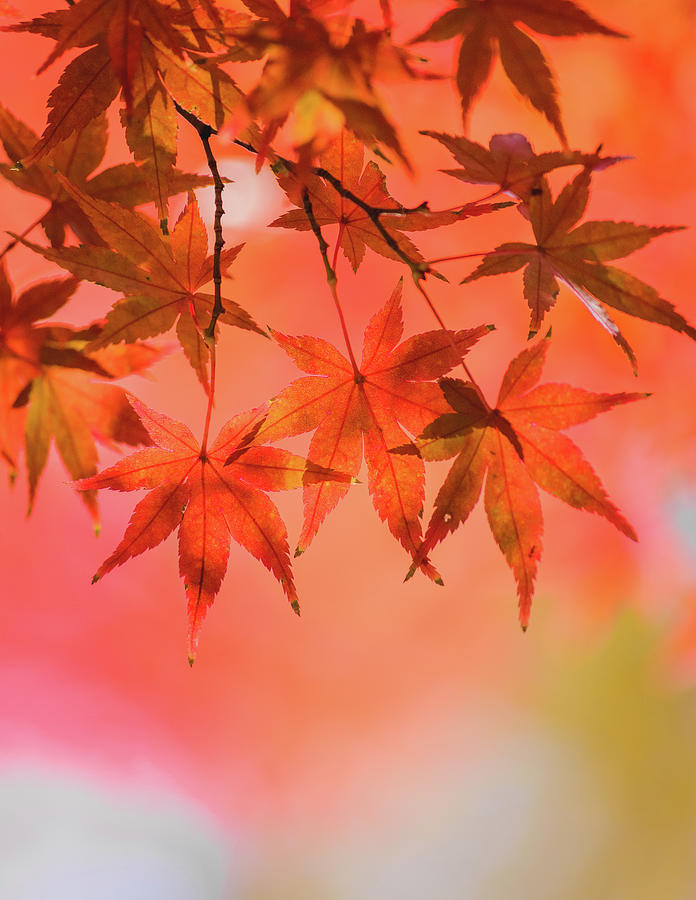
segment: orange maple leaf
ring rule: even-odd
[[[72,479],[83,478],[96,473],[97,455],[95,440],[109,446],[119,443],[134,445],[149,443],[149,438],[127,401],[124,391],[107,383],[110,379],[143,370],[160,357],[162,353],[143,343],[89,353],[86,346],[100,333],[100,323],[82,331],[65,326],[39,323],[53,315],[68,301],[78,283],[76,278],[57,279],[41,282],[25,290],[15,301],[4,267],[0,264],[0,453],[15,474],[19,453],[23,445],[29,485],[29,512],[33,506],[36,490],[53,440]],[[98,528],[98,514],[95,494],[87,491],[82,497]]]
[[[267,491],[289,489],[328,478],[350,481],[350,477],[320,468],[287,451],[252,444],[267,412],[267,405],[239,415],[226,423],[210,447],[202,447],[186,426],[130,397],[130,401],[149,435],[153,446],[127,457],[96,475],[78,482],[80,490],[108,489],[126,491],[148,488],[149,494],[136,505],[122,541],[96,572],[94,582],[129,559],[158,545],[178,528],[179,532],[179,572],[184,580],[188,604],[188,661],[193,664],[201,624],[221,585],[227,568],[231,537],[265,565],[279,581],[295,612],[300,611],[293,579],[285,526]]]
[[[171,236],[162,234],[155,224],[141,213],[107,203],[85,194],[61,177],[62,187],[87,217],[105,245],[101,247],[82,246],[57,249],[43,248],[24,240],[27,246],[76,275],[125,294],[125,298],[117,302],[107,315],[104,328],[92,347],[144,338],[167,332],[176,322],[178,339],[201,382],[207,390],[209,351],[202,333],[210,321],[215,297],[200,290],[213,278],[213,256],[208,254],[207,234],[193,193],[180,216]],[[218,321],[268,336],[235,301],[224,298],[225,311]],[[224,250],[221,255],[221,268],[225,273],[244,245]]]
[[[155,200],[150,181],[144,174],[142,168],[132,164],[119,164],[103,170],[96,175],[92,174],[102,161],[107,143],[107,128],[106,115],[102,114],[55,147],[47,156],[28,168],[19,170],[0,163],[0,174],[18,188],[44,198],[52,204],[39,222],[54,248],[62,246],[65,240],[65,231],[68,226],[82,242],[92,244],[101,244],[101,239],[77,203],[65,193],[56,173],[60,173],[87,195],[132,208]],[[26,125],[0,105],[0,139],[8,156],[13,162],[27,156],[38,140],[37,135]],[[168,195],[176,194],[212,184],[210,176],[189,175],[174,169],[166,185]]]
[[[72,47],[88,47],[67,65],[49,99],[48,122],[40,140],[21,161],[25,167],[34,163],[104,112],[121,91],[125,109],[122,116],[127,142],[148,183],[149,192],[155,200],[162,225],[166,229],[167,207],[177,150],[177,121],[173,98],[213,128],[219,128],[225,118],[238,115],[244,108],[241,92],[212,57],[204,29],[196,16],[199,4],[167,0],[79,0],[69,8],[7,27],[3,30],[33,32],[54,39],[57,45],[38,71],[42,71]]]
[[[426,534],[407,576],[411,577],[434,547],[464,522],[477,503],[487,473],[484,504],[491,531],[514,574],[519,598],[520,621],[524,629],[528,624],[538,563],[541,559],[543,522],[537,485],[572,506],[602,515],[630,539],[637,540],[634,530],[608,498],[604,488],[580,450],[561,430],[588,420],[612,407],[649,396],[637,393],[597,394],[563,384],[538,384],[549,341],[543,340],[519,354],[510,364],[504,376],[495,407],[491,410],[471,383],[447,378],[439,382],[451,410],[428,426],[414,444],[395,448],[396,455],[418,453],[426,461],[457,457],[438,494]]]
[[[513,242],[502,244],[486,255],[476,269],[462,281],[468,283],[484,276],[515,271],[524,267],[524,296],[531,311],[530,338],[538,331],[546,314],[556,302],[560,281],[578,297],[627,355],[635,369],[636,363],[634,353],[603,304],[608,305],[630,315],[667,326],[696,340],[696,330],[677,312],[672,304],[661,298],[653,288],[628,273],[605,264],[606,261],[624,257],[646,245],[656,236],[680,230],[684,226],[642,226],[629,222],[587,221],[578,226],[589,200],[591,171],[587,167],[562,189],[554,202],[546,177],[537,179],[524,208],[531,224],[537,244]]]
[[[415,436],[447,408],[435,379],[458,364],[463,354],[490,330],[489,326],[449,333],[439,330],[419,334],[397,345],[403,333],[400,280],[385,306],[371,319],[366,328],[362,359],[359,367],[324,340],[310,336],[290,337],[276,333],[275,339],[301,369],[311,374],[290,384],[274,400],[258,436],[271,441],[314,430],[308,457],[315,463],[357,476],[363,459],[363,441],[368,470],[368,485],[375,509],[395,537],[412,556],[420,544],[421,530],[420,517],[424,499],[424,465],[417,456],[393,456],[388,450],[408,438],[404,428]],[[301,553],[308,547],[325,517],[345,495],[349,485],[329,482],[304,487],[304,522],[296,553]],[[422,568],[433,580],[440,580],[436,570],[425,561]]]

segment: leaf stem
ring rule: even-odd
[[[447,327],[445,323],[430,297],[422,284],[421,280],[414,279],[418,290],[422,295],[442,330],[444,331],[468,379],[476,391],[485,408],[490,411],[490,407],[481,389],[463,358],[462,354],[457,347],[451,332]]]
[[[335,269],[338,248],[342,234],[343,224],[339,227],[339,234],[334,253],[333,264],[329,262],[328,251],[329,246],[324,237],[315,216],[308,189],[305,187],[302,195],[303,207],[317,240],[326,271],[326,277],[338,315],[350,361],[357,376],[359,370],[350,340],[346,322],[337,292],[337,277]]]
[[[503,189],[501,187],[497,187],[494,191],[492,191],[480,198],[471,202],[471,204],[476,205],[490,200],[503,193]]]
[[[460,254],[428,260],[428,265],[439,263],[459,260],[484,256],[502,256],[519,254],[521,252],[519,248],[514,249],[496,249],[488,251],[479,251]]]
[[[207,451],[207,444],[214,401],[216,374],[216,350],[215,341],[212,339],[208,345],[210,350],[210,382],[208,396],[208,401],[204,426],[204,430],[201,445],[201,458],[205,458]]]
[[[0,260],[21,241],[20,240],[26,237],[42,220],[45,216],[47,212],[44,212],[32,223],[16,238],[9,242],[0,253]]]

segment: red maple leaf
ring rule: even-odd
[[[231,537],[267,567],[279,581],[294,610],[300,612],[290,562],[285,525],[266,491],[289,489],[328,478],[349,481],[350,477],[326,470],[282,449],[253,445],[253,441],[266,415],[267,405],[239,415],[227,422],[209,447],[198,442],[186,426],[130,397],[130,401],[154,445],[125,458],[98,474],[77,483],[81,490],[109,489],[123,491],[148,488],[149,492],[136,506],[121,542],[95,573],[94,582],[129,559],[158,545],[178,528],[179,544],[179,572],[184,580],[188,606],[188,652],[190,664],[194,661],[201,623],[218,593],[227,568]]]
[[[407,577],[426,559],[431,550],[465,521],[477,503],[487,473],[484,504],[491,531],[514,574],[519,597],[520,621],[524,629],[528,624],[538,563],[541,557],[543,522],[537,485],[575,508],[601,514],[632,540],[637,540],[634,530],[608,498],[605,489],[577,446],[561,432],[615,406],[649,396],[637,393],[597,394],[563,384],[538,384],[549,341],[543,340],[518,355],[510,364],[503,379],[495,408],[491,409],[471,383],[447,378],[439,382],[451,409],[425,429],[415,443],[395,449],[397,455],[419,452],[426,461],[457,457],[438,494],[428,528]]]
[[[268,441],[315,430],[308,456],[313,462],[357,477],[363,457],[363,441],[368,470],[368,485],[375,509],[397,539],[412,556],[421,544],[421,515],[424,498],[424,465],[418,456],[395,456],[388,451],[408,438],[405,429],[415,436],[448,407],[434,379],[458,364],[463,354],[490,330],[490,325],[456,332],[438,330],[415,335],[397,346],[403,332],[400,280],[386,305],[368,322],[360,367],[319,337],[288,337],[276,332],[275,339],[301,369],[311,374],[292,383],[274,400],[259,435]],[[304,522],[296,554],[305,551],[325,517],[345,495],[349,485],[327,482],[304,487]],[[440,580],[436,570],[424,560],[422,568],[433,580]]]

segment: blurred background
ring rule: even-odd
[[[552,319],[555,334],[544,379],[602,391],[651,390],[652,398],[620,408],[571,432],[641,539],[635,546],[604,521],[544,496],[545,545],[529,631],[518,629],[514,582],[479,510],[433,557],[447,583],[441,589],[418,577],[402,585],[408,561],[372,511],[364,480],[327,520],[311,548],[295,565],[303,618],[293,617],[274,578],[233,544],[226,580],[204,626],[195,667],[186,665],[184,598],[173,539],[91,586],[90,577],[121,537],[137,496],[102,495],[102,533],[98,540],[53,450],[31,518],[26,518],[26,479],[0,484],[1,645],[0,662],[0,897],[10,900],[316,900],[508,900],[624,900],[688,900],[696,896],[696,408],[693,387],[696,346],[685,336],[624,316],[619,323],[637,353],[640,377],[580,304],[563,290]],[[696,199],[696,69],[694,0],[588,0],[585,7],[632,38],[539,39],[558,76],[563,115],[572,148],[634,157],[598,175],[588,215],[651,224],[693,224]],[[216,143],[224,174],[228,174],[226,240],[246,243],[227,294],[276,329],[341,341],[316,248],[307,235],[264,227],[288,206],[268,171],[259,175],[223,134]],[[385,85],[383,94],[418,170],[414,178],[389,168],[391,193],[407,205],[428,198],[436,210],[486,194],[438,173],[452,158],[418,129],[461,133],[458,104],[448,82]],[[454,285],[431,286],[445,320],[456,328],[494,322],[498,329],[470,353],[470,367],[491,394],[528,333],[519,273],[456,287],[471,268],[464,260],[445,270]],[[283,353],[254,335],[227,332],[222,341],[216,424],[276,394],[297,373]],[[4,104],[40,132],[60,64],[36,77],[50,44],[37,36],[4,34],[0,62]],[[691,321],[695,321],[693,233],[685,231],[660,238],[624,262],[626,269],[654,285]],[[472,113],[469,136],[486,143],[494,132],[523,131],[539,152],[559,146],[550,126],[513,93],[498,67]],[[174,353],[153,368],[154,381],[134,377],[123,382],[146,402],[200,430],[205,401],[190,367]],[[527,239],[526,223],[512,210],[415,237],[427,257],[487,249],[504,240]],[[355,278],[343,259],[338,272],[355,341],[401,275],[400,265],[369,255]],[[448,6],[428,0],[393,0],[396,42],[406,42]],[[43,210],[42,202],[0,183],[2,228],[19,232]],[[116,295],[83,284],[62,319],[77,324],[104,314]],[[18,248],[8,256],[8,271],[18,289],[54,272],[45,261]],[[456,43],[417,45],[439,73],[454,71]],[[406,334],[433,327],[414,290],[406,286]],[[182,124],[181,168],[203,172],[201,149]],[[302,520],[300,496],[275,497],[295,540]],[[126,154],[113,109],[107,166]],[[360,0],[355,10],[378,23],[377,0]],[[51,6],[26,0],[21,16],[37,15]],[[430,471],[430,503],[446,469]]]

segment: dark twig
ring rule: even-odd
[[[398,243],[382,224],[380,220],[381,215],[394,215],[428,211],[428,205],[426,201],[413,208],[402,207],[390,208],[373,207],[344,186],[342,182],[328,170],[322,167],[313,167],[309,170],[315,175],[322,178],[333,187],[338,194],[352,202],[366,213],[385,242],[400,259],[410,268],[412,275],[417,282],[423,279],[427,273],[438,275],[427,264],[413,260],[399,247]],[[247,142],[238,139],[233,142],[247,151],[257,154],[257,149]],[[277,155],[276,159],[292,173],[296,170],[293,162]]]
[[[328,250],[329,246],[324,237],[315,216],[308,189],[304,188],[302,196],[304,210],[310,223],[312,230],[316,237],[325,267],[327,280],[330,286],[336,284],[337,278],[335,270],[329,261],[328,254]]]
[[[215,196],[215,207],[214,228],[215,238],[213,262],[214,304],[210,322],[204,333],[205,340],[215,342],[215,328],[218,318],[225,312],[222,303],[222,287],[221,256],[225,241],[222,232],[222,217],[224,213],[222,196],[224,185],[218,169],[217,162],[210,146],[210,137],[218,131],[204,123],[194,115],[174,101],[175,108],[180,115],[195,128],[199,135],[203,145],[208,165],[214,182]]]

